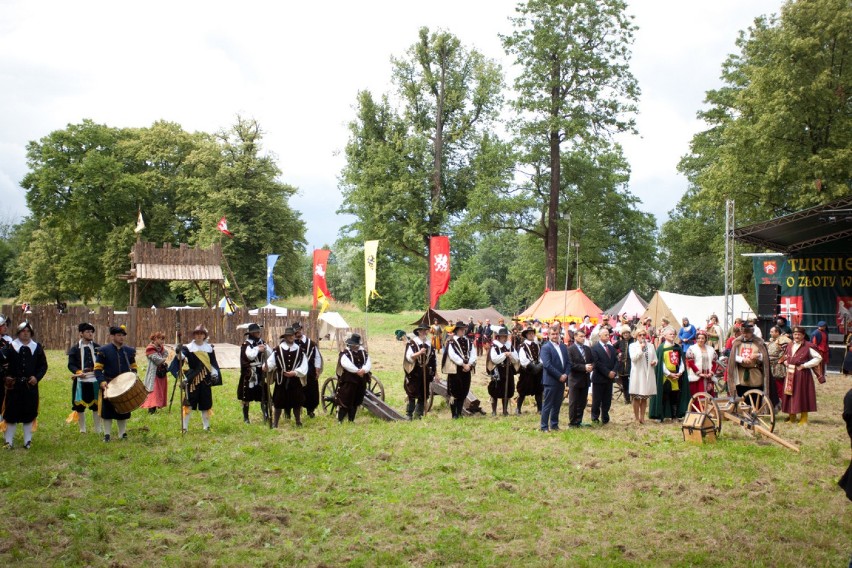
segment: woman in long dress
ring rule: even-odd
[[[636,340],[629,345],[628,352],[631,362],[631,366],[629,382],[629,394],[632,401],[635,421],[641,424],[645,424],[645,415],[650,397],[657,394],[655,371],[657,360],[656,352],[649,340],[647,331],[640,327],[635,332]]]
[[[163,332],[157,331],[150,336],[151,343],[146,347],[146,355],[148,362],[145,378],[143,382],[149,394],[141,407],[148,409],[151,414],[155,413],[158,408],[166,407],[167,391],[167,367],[166,362],[169,355],[164,346],[165,336]]]
[[[782,411],[788,414],[787,422],[796,422],[796,415],[800,415],[798,424],[808,424],[808,413],[817,410],[815,385],[812,369],[820,365],[822,357],[806,339],[806,332],[804,328],[796,325],[793,329],[793,340],[786,348],[784,362],[787,367],[787,372],[782,400]]]
[[[712,379],[716,365],[717,353],[708,343],[708,333],[704,330],[699,330],[696,335],[696,343],[689,346],[686,352],[686,362],[688,374],[689,388],[690,398],[701,391],[707,393],[713,391],[713,384]]]

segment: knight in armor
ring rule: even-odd
[[[34,330],[27,320],[18,325],[16,332],[16,339],[2,348],[2,358],[5,362],[4,384],[5,396],[3,403],[2,415],[6,425],[4,448],[9,449],[13,447],[17,424],[23,423],[24,449],[30,449],[35,421],[38,415],[39,403],[39,383],[46,374],[48,367],[47,361],[43,347],[33,340]]]
[[[123,327],[114,326],[109,329],[110,337],[110,342],[97,349],[94,370],[100,389],[98,406],[104,433],[104,442],[111,442],[112,420],[117,420],[119,438],[127,439],[126,422],[130,417],[131,413],[119,413],[108,399],[102,397],[109,383],[120,374],[128,372],[137,373],[137,365],[135,359],[135,349],[124,345],[127,334]]]
[[[524,401],[527,396],[534,396],[537,412],[541,413],[543,389],[542,379],[543,373],[543,368],[540,358],[540,351],[541,347],[536,338],[536,330],[532,327],[526,327],[522,333],[523,340],[517,351],[520,364],[520,372],[517,384],[518,397],[516,413],[520,416]]]
[[[193,331],[193,341],[176,350],[177,354],[172,364],[185,365],[189,368],[184,371],[181,386],[183,391],[182,404],[183,410],[182,433],[187,432],[192,411],[197,410],[201,411],[203,431],[210,431],[210,411],[213,405],[212,387],[221,385],[222,381],[219,367],[216,358],[214,347],[207,340],[209,335],[207,329],[202,325],[198,325]]]
[[[422,419],[425,401],[429,394],[436,372],[436,359],[435,352],[426,338],[429,328],[419,324],[413,331],[413,335],[407,343],[403,362],[403,368],[405,373],[404,388],[408,398],[406,414],[410,421],[415,416]]]
[[[470,390],[471,380],[471,375],[475,368],[476,360],[476,353],[473,346],[465,336],[466,326],[462,321],[455,323],[454,334],[448,341],[442,360],[442,368],[447,376],[447,386],[450,397],[450,405],[453,419],[457,419],[462,417],[465,401]]]
[[[338,384],[336,395],[336,401],[339,407],[338,412],[338,422],[342,423],[345,417],[353,423],[358,408],[363,402],[372,365],[368,354],[361,344],[361,336],[354,332],[346,341],[346,349],[340,353],[337,366]],[[466,329],[466,325],[462,324],[462,330]]]
[[[488,385],[488,392],[491,398],[492,408],[492,416],[496,416],[498,399],[502,399],[502,408],[504,417],[508,415],[508,402],[515,394],[515,376],[518,364],[518,357],[512,350],[509,340],[510,333],[507,328],[503,327],[496,332],[495,339],[489,352],[487,367],[491,379]]]
[[[305,399],[304,404],[307,414],[311,418],[315,418],[315,412],[320,403],[319,378],[322,372],[323,364],[323,359],[318,344],[303,334],[303,327],[301,323],[296,322],[292,325],[295,332],[295,341],[304,354],[308,364],[308,368],[304,390]]]
[[[78,325],[79,341],[68,350],[68,362],[67,367],[72,374],[71,393],[71,406],[72,412],[67,422],[77,421],[80,433],[86,433],[86,410],[92,410],[93,424],[96,433],[100,433],[101,429],[97,400],[99,391],[94,370],[97,352],[100,347],[93,339],[95,328],[91,323],[83,322]]]
[[[280,339],[280,343],[267,357],[266,370],[274,372],[274,388],[272,398],[274,406],[274,416],[273,427],[278,427],[281,414],[283,410],[288,421],[294,413],[296,426],[301,426],[301,409],[305,401],[304,389],[308,367],[308,361],[298,344],[295,343],[295,330],[291,327],[287,327]]]
[[[262,368],[267,355],[268,347],[261,337],[261,326],[256,323],[251,323],[248,327],[245,340],[240,349],[240,375],[238,386],[237,398],[242,402],[242,408],[244,423],[249,424],[249,409],[251,401],[260,402],[264,420],[269,420],[269,410],[266,398],[267,388],[263,383],[264,375]]]

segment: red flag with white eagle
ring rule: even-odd
[[[313,308],[317,308],[317,303],[320,298],[319,290],[324,299],[334,300],[329,291],[326,278],[327,266],[329,257],[331,251],[326,249],[315,249],[313,256]]]
[[[217,225],[217,229],[224,234],[232,238],[233,235],[228,229],[227,221],[224,215],[220,220]]]
[[[450,251],[449,238],[446,236],[433,236],[430,240],[430,308],[434,308],[440,296],[447,292],[450,279]]]

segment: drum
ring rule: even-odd
[[[144,386],[143,382],[139,379],[135,373],[127,372],[119,375],[109,382],[104,393],[104,398],[108,399],[118,413],[129,413],[139,408],[143,403],[147,397],[148,393]]]

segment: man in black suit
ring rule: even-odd
[[[582,419],[587,400],[590,383],[590,375],[594,368],[594,356],[591,349],[585,344],[586,334],[582,328],[578,328],[574,334],[574,344],[568,349],[571,371],[568,381],[569,393],[569,427],[582,427]]]
[[[609,412],[611,407],[614,381],[616,377],[616,369],[618,362],[617,351],[610,341],[610,333],[608,329],[602,328],[599,333],[599,341],[592,349],[595,367],[592,376],[592,421],[597,424],[600,420],[604,424],[608,423],[610,419]]]
[[[559,414],[564,396],[564,387],[570,371],[570,360],[566,346],[560,343],[560,332],[558,326],[550,327],[549,338],[541,348],[540,358],[543,368],[543,401],[541,413],[540,430],[544,432],[549,431],[558,431]]]

